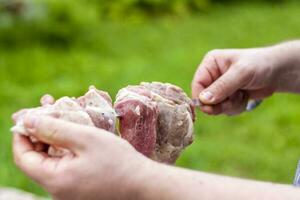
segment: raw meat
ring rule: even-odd
[[[178,87],[168,83],[152,82],[154,83],[142,83],[138,86],[129,86],[120,90],[117,95],[115,106],[116,112],[121,116],[120,121],[120,133],[122,137],[130,142],[138,151],[155,160],[167,163],[174,163],[184,148],[193,142],[193,123],[195,118],[194,109],[192,102],[182,90]]]
[[[85,108],[84,109],[88,114],[96,127],[104,129],[114,133],[115,132],[116,116],[115,110],[114,110],[112,106],[112,102],[111,98],[107,92],[105,92],[98,90],[93,86],[91,86],[88,92],[83,96],[78,98],[78,101],[81,107]]]
[[[45,115],[50,116],[64,120],[80,124],[88,125],[92,126],[94,125],[91,119],[81,106],[77,103],[76,99],[68,97],[63,97],[59,99],[52,105],[48,104],[40,107],[21,110],[17,115],[16,119],[15,117],[16,124],[11,130],[16,133],[22,134],[26,135],[26,130],[25,130],[23,121],[27,114],[33,114],[39,116]]]
[[[157,134],[156,132],[157,130],[156,126],[157,124],[158,110],[156,102],[152,102],[152,94],[143,87],[137,86],[130,86],[120,90],[117,96],[115,107],[116,111],[120,117],[119,120],[120,125],[119,130],[121,136],[135,147],[137,151],[142,153],[147,156],[151,156],[151,155],[155,148],[156,138]]]
[[[53,104],[47,104],[37,108],[25,109],[19,112],[15,118],[16,124],[12,129],[12,132],[26,135],[26,131],[24,127],[24,118],[29,114],[34,114],[40,116],[44,115],[53,117],[61,119],[67,121],[90,126],[94,126],[105,129],[111,132],[115,132],[115,128],[116,116],[113,108],[111,99],[108,94],[102,91],[97,90],[95,87],[91,86],[88,92],[84,96],[77,98],[63,97],[59,99]],[[68,151],[59,147],[51,146],[48,151],[48,155],[59,157],[67,153]],[[34,138],[31,138],[33,142],[38,141]]]
[[[51,103],[45,103],[40,107],[21,110],[15,117],[16,124],[11,130],[16,133],[26,134],[23,121],[27,114],[33,114],[42,116],[45,115],[84,125],[93,126],[107,130],[116,134],[116,123],[117,115],[119,118],[119,132],[122,137],[135,147],[135,149],[150,158],[160,162],[169,163],[174,163],[184,148],[193,142],[193,123],[195,119],[194,108],[192,101],[180,88],[171,84],[155,82],[149,83],[144,82],[139,85],[125,87],[118,92],[114,108],[113,108],[111,99],[108,93],[98,90],[92,85],[86,94],[78,98],[62,97],[56,101],[50,96],[47,97]],[[48,155],[60,157],[70,152],[59,147],[51,146],[48,150]],[[36,138],[31,138],[33,142],[37,142]],[[41,103],[47,100],[42,98]]]

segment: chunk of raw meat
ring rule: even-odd
[[[24,127],[24,123],[23,121],[26,116],[30,114],[33,114],[37,116],[50,116],[61,119],[63,120],[85,125],[94,126],[93,122],[89,116],[84,110],[77,102],[76,99],[68,97],[63,97],[59,99],[52,105],[45,105],[40,107],[25,109],[21,110],[17,115],[15,119],[16,123],[16,125],[11,129],[13,132],[25,135],[27,134],[25,129]]]
[[[91,126],[95,126],[99,128],[102,128],[111,132],[115,132],[115,128],[116,116],[113,108],[111,99],[108,94],[99,90],[92,86],[87,93],[83,96],[78,98],[63,97],[59,99],[53,104],[47,104],[37,108],[25,109],[19,112],[15,118],[16,124],[11,130],[15,133],[23,134],[25,135],[27,134],[25,129],[23,119],[29,114],[33,114],[39,116],[50,116],[67,121],[72,122],[79,124]],[[52,156],[61,156],[67,153],[68,151],[59,147],[51,146],[48,151],[48,154]],[[36,140],[35,138],[31,138],[34,143]]]
[[[116,123],[117,115],[119,118],[119,130],[121,137],[128,141],[141,153],[157,161],[167,163],[174,163],[184,148],[193,142],[193,124],[195,117],[193,103],[183,91],[178,87],[168,83],[151,82],[153,83],[142,83],[139,85],[125,87],[118,92],[114,108],[112,106],[112,101],[108,93],[96,89],[95,87],[91,86],[86,94],[78,98],[62,97],[56,101],[50,96],[41,101],[43,106],[20,111],[15,117],[16,124],[11,130],[16,133],[26,134],[23,121],[27,114],[34,114],[38,116],[52,116],[64,120],[84,125],[93,126],[107,130],[114,133],[116,132]],[[51,146],[48,151],[48,154],[54,156],[62,156],[70,152],[59,147]],[[33,142],[37,142],[36,138],[31,138]]]
[[[156,139],[157,133],[156,134],[157,129],[156,129],[158,113],[157,108],[157,104],[151,100],[151,94],[142,87],[136,86],[131,86],[123,89],[119,91],[116,102],[115,107],[116,111],[120,117],[119,120],[120,125],[119,130],[122,137],[134,146],[136,150],[142,153],[147,156],[151,156],[151,155],[155,148]]]
[[[138,86],[129,86],[123,89],[118,92],[115,107],[117,113],[121,116],[120,121],[120,133],[122,137],[130,142],[138,151],[151,158],[158,161],[168,163],[174,163],[179,156],[182,150],[187,146],[193,142],[193,122],[195,117],[193,103],[183,91],[183,90],[178,87],[168,83],[152,82],[154,83],[142,83]]]
[[[98,90],[93,86],[91,86],[88,92],[83,96],[78,98],[79,103],[89,115],[91,118],[93,122],[96,127],[104,129],[114,133],[115,132],[116,116],[115,110],[114,110],[112,106],[112,102],[111,98],[107,92],[105,92]]]

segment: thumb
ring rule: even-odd
[[[199,97],[200,101],[204,103],[205,104],[217,104],[221,102],[238,90],[243,88],[249,79],[246,73],[232,66],[232,67],[216,80],[213,83],[200,93]]]
[[[86,148],[92,139],[91,136],[93,131],[95,131],[94,128],[86,126],[80,125],[74,123],[61,120],[50,117],[44,116],[38,116],[30,115],[25,118],[24,122],[26,130],[28,131],[30,136],[33,136],[38,139],[38,140],[47,144],[61,147],[69,149],[75,153],[81,151]]]

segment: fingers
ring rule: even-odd
[[[236,67],[232,66],[232,67],[215,81],[213,83],[200,93],[199,97],[201,101],[205,104],[213,105],[217,104],[221,102],[243,87],[251,79],[251,75],[247,74],[240,70]]]
[[[42,106],[54,104],[55,102],[55,101],[54,97],[48,94],[44,95],[42,98],[41,96],[40,102]],[[12,119],[15,124],[16,122],[19,118],[20,116],[24,116],[24,114],[29,110],[27,109],[22,109],[18,111],[12,115]]]
[[[199,66],[194,76],[192,83],[192,97],[197,100],[200,93],[200,92],[213,82],[214,79],[218,78],[220,70],[219,70],[217,65],[216,64],[214,55],[209,54],[205,56],[202,62]]]
[[[232,63],[236,56],[236,51],[230,49],[228,50],[214,50],[209,52],[204,58],[202,62],[198,68],[194,76],[192,83],[192,95],[194,99],[199,98],[199,94],[227,71]]]
[[[18,134],[14,134],[13,139],[13,152],[14,158],[16,165],[22,169],[27,175],[38,181],[40,179],[40,175],[44,175],[46,177],[51,175],[43,168],[42,164],[48,157],[46,154],[34,151],[34,147],[32,143],[30,141],[28,137]]]
[[[28,110],[29,109],[22,109],[18,111],[12,115],[12,119],[15,124],[16,122],[19,118],[21,116],[25,114]]]
[[[208,114],[213,115],[225,114],[228,115],[236,115],[241,113],[244,112],[248,101],[248,95],[246,92],[242,91],[239,91],[237,92],[229,97],[229,98],[221,103],[214,105],[205,105],[200,108],[202,111]]]
[[[84,150],[94,138],[93,135],[96,132],[101,132],[101,130],[86,126],[80,125],[73,123],[49,117],[44,116],[38,117],[30,115],[25,118],[25,126],[31,136],[33,136],[42,142],[55,146],[66,148],[70,150],[74,153],[78,153]]]
[[[48,94],[47,94],[43,96],[42,96],[40,100],[40,102],[42,106],[47,105],[49,105],[54,104],[55,100],[54,97]]]

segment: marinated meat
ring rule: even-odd
[[[104,129],[112,133],[116,133],[116,120],[119,116],[119,125],[118,129],[121,136],[136,148],[136,150],[148,157],[157,161],[171,164],[175,162],[184,148],[193,142],[193,123],[195,119],[194,108],[192,101],[180,88],[172,84],[155,82],[150,83],[142,82],[140,85],[128,86],[120,90],[117,95],[114,107],[112,105],[112,101],[108,93],[97,89],[92,85],[86,94],[78,98],[62,97],[56,101],[50,96],[52,103],[44,104],[40,107],[21,110],[15,117],[16,124],[12,129],[13,132],[27,135],[23,121],[27,114],[33,114],[39,116],[50,116],[67,121],[89,126],[93,126]],[[59,147],[51,146],[47,153],[52,156],[62,156],[70,152]],[[34,143],[38,140],[31,138]]]
[[[77,98],[63,97],[59,99],[53,104],[47,104],[37,108],[25,109],[19,112],[15,118],[16,124],[11,130],[15,133],[26,135],[27,133],[24,127],[24,118],[29,114],[33,114],[39,116],[50,116],[67,121],[72,122],[79,124],[98,127],[107,130],[111,132],[115,132],[115,128],[116,116],[113,108],[112,107],[112,101],[107,93],[96,89],[95,87],[91,86],[88,92],[84,96]],[[68,151],[59,147],[51,146],[48,151],[48,155],[59,157],[67,153]],[[38,141],[34,138],[30,139],[34,142]]]
[[[118,92],[115,107],[117,113],[121,116],[120,123],[120,133],[122,137],[130,142],[138,151],[155,160],[166,163],[174,163],[179,156],[182,150],[187,146],[193,142],[193,124],[195,117],[193,104],[190,98],[178,87],[168,83],[161,83],[157,82],[147,83],[144,82],[137,86],[129,86],[123,89]],[[144,141],[141,146],[139,141]],[[155,137],[155,145],[152,144]],[[143,113],[139,111],[143,109]]]

